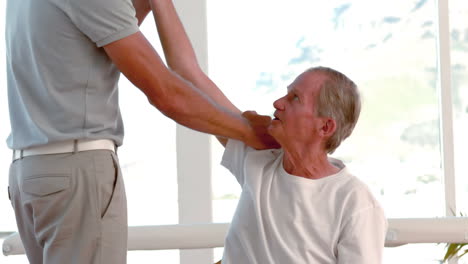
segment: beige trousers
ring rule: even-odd
[[[10,165],[9,190],[20,236],[25,247],[27,256],[31,264],[119,264],[126,263],[127,241],[127,214],[125,190],[117,158],[113,152],[108,150],[93,150],[75,153],[31,156],[16,160]]]

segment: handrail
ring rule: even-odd
[[[130,226],[128,232],[128,250],[155,250],[178,249],[192,249],[224,247],[224,238],[229,227],[229,223],[210,223],[206,224],[142,226]],[[388,219],[389,225],[386,238],[385,247],[391,247],[400,246],[405,244],[422,243],[468,243],[468,217],[446,217],[444,218],[423,218],[401,219]],[[5,238],[3,245],[3,255],[13,255],[24,254],[24,248],[17,233]]]
[[[14,231],[6,231],[4,232],[0,232],[0,239],[2,239],[7,237],[15,233]]]

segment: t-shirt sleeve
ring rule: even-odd
[[[245,179],[245,172],[244,168],[246,157],[249,147],[242,142],[237,140],[229,139],[226,145],[224,153],[221,161],[221,165],[228,169],[236,178],[240,185],[243,186]]]
[[[124,38],[139,31],[138,22],[135,16],[136,12],[131,0],[69,0],[69,4],[67,14],[79,30],[94,42],[99,48],[120,39]]]
[[[338,254],[338,264],[353,264],[357,263],[364,264],[377,264],[382,263],[382,257],[388,224],[382,209],[378,206],[374,206],[362,210],[353,215],[345,225],[340,239],[337,246]]]

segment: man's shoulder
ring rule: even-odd
[[[329,161],[335,166],[341,169],[337,178],[338,180],[333,182],[333,189],[335,189],[334,193],[338,195],[339,199],[344,206],[348,207],[375,206],[379,206],[379,204],[368,184],[351,172],[345,165],[342,161],[334,158],[329,158]]]
[[[343,203],[347,207],[353,211],[357,211],[362,210],[376,208],[381,208],[380,204],[376,198],[374,194],[367,184],[357,177],[351,174],[350,173],[348,179],[346,183],[342,185],[343,191],[342,189],[343,197]]]
[[[251,148],[251,150],[247,153],[247,157],[245,157],[249,160],[253,160],[258,163],[267,163],[271,161],[275,160],[282,155],[283,151],[282,149],[274,149],[256,150]]]
[[[283,150],[281,149],[271,149],[257,150],[247,145],[243,142],[238,140],[233,139],[229,139],[226,148],[233,149],[239,149],[237,150],[243,149],[246,153],[247,155],[255,157],[262,157],[273,158],[277,157],[281,154]]]

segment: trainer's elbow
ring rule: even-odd
[[[148,96],[148,99],[149,103],[165,115],[173,119],[175,116],[183,114],[183,106],[177,104],[176,95],[172,95],[169,91],[168,93],[159,93],[158,95],[154,96]]]

